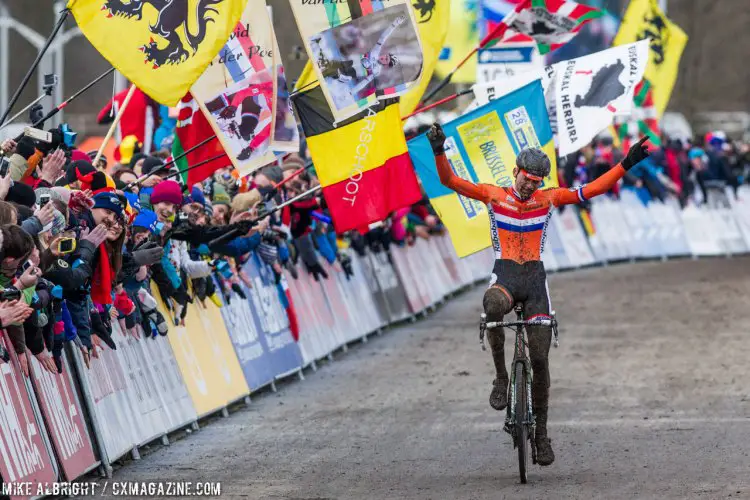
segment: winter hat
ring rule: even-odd
[[[82,151],[78,149],[74,149],[71,153],[71,160],[72,162],[79,161],[84,161],[89,163],[92,161],[93,157],[89,157],[87,154]]]
[[[98,150],[91,150],[86,153],[91,162],[93,162],[96,157]],[[103,154],[102,154],[99,159],[104,162],[105,167],[107,166],[108,162],[107,157]]]
[[[259,173],[267,178],[276,185],[283,180],[283,173],[281,168],[276,165],[269,165],[262,168]]]
[[[705,155],[705,151],[702,149],[697,147],[693,147],[689,152],[689,159],[693,160],[691,159],[701,158]]]
[[[182,189],[178,182],[171,180],[166,180],[156,184],[151,195],[151,206],[161,202],[168,202],[180,206],[183,200]]]
[[[90,189],[95,194],[102,192],[113,192],[117,189],[114,180],[107,174],[102,171],[95,171],[79,177],[81,184],[82,190]]]
[[[248,210],[254,206],[263,199],[262,198],[260,193],[257,189],[253,189],[247,193],[243,193],[236,195],[232,201],[231,207],[234,212],[242,212]]]
[[[66,183],[69,185],[80,180],[82,176],[92,173],[97,171],[90,162],[85,153],[81,153],[85,156],[85,160],[77,160],[73,161],[66,167],[65,178]]]
[[[123,139],[118,148],[121,164],[126,164],[133,163],[138,160],[133,160],[140,150],[141,145],[135,135],[128,135]]]
[[[281,169],[285,171],[289,170],[294,171],[304,168],[305,164],[304,160],[296,153],[291,153],[284,158]]]
[[[66,228],[67,224],[65,217],[62,213],[55,209],[53,213],[53,218],[52,222],[43,228],[41,232],[49,231],[51,236],[56,236],[64,232]]]
[[[213,194],[212,199],[213,205],[222,205],[231,206],[231,200],[224,186],[218,183],[214,183],[213,190]]]
[[[93,209],[103,209],[108,210],[114,213],[119,217],[121,217],[125,208],[125,205],[118,195],[112,192],[100,192],[93,197],[94,203]]]
[[[213,205],[210,201],[206,200],[204,204],[204,210],[205,214],[209,217],[213,217]]]
[[[136,212],[142,211],[142,206],[140,202],[139,195],[134,193],[125,192],[123,193],[129,204],[132,209]]]
[[[130,159],[129,163],[122,161],[123,166],[124,165],[128,165],[131,170],[134,170],[137,163],[140,159],[144,159],[149,155],[146,155],[142,153],[135,153],[137,154],[133,154],[131,159]]]
[[[71,192],[69,189],[62,187],[54,187],[50,189],[51,200],[59,201],[68,207],[70,200],[71,196]]]
[[[156,215],[153,211],[147,210],[142,210],[134,220],[132,224],[134,228],[135,227],[143,228],[147,229],[153,233],[155,231],[158,220]]]
[[[147,156],[144,160],[142,167],[142,175],[148,175],[152,172],[158,169],[164,165],[164,161],[162,159],[152,156]],[[168,174],[168,169],[161,169],[156,175],[164,174]]]
[[[36,202],[36,197],[33,189],[28,185],[21,182],[14,182],[9,191],[5,199],[8,202],[13,202],[28,207],[32,207]]]

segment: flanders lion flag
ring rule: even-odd
[[[150,0],[132,0],[126,3],[119,0],[69,0],[68,6],[75,18],[79,27],[89,41],[108,61],[140,89],[162,104],[172,106],[178,103],[227,41],[243,11],[245,0],[184,0],[169,2]]]
[[[649,62],[644,76],[651,86],[653,98],[653,106],[656,111],[657,117],[661,117],[667,106],[678,75],[680,60],[688,38],[682,29],[667,18],[663,11],[659,7],[656,0],[631,0],[613,44],[618,45],[626,44],[645,39],[650,39]]]

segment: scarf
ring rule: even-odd
[[[101,304],[112,304],[112,283],[113,279],[111,265],[108,253],[104,242],[99,247],[100,255],[98,265],[93,274],[91,289],[91,298],[94,303]]]

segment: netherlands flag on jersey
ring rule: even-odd
[[[241,33],[245,28],[242,23],[238,23],[232,36],[219,53],[220,59],[220,64],[224,65],[235,84],[248,78],[253,74],[266,69],[266,66],[255,45],[249,36],[238,37],[234,33]]]
[[[523,233],[536,231],[544,229],[550,208],[548,207],[523,213],[508,209],[496,204],[492,204],[492,208],[495,220],[496,227],[507,231]]]

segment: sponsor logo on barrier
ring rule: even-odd
[[[0,454],[5,466],[3,470],[7,472],[6,480],[11,482],[31,475],[35,472],[44,470],[45,466],[40,449],[34,441],[39,439],[39,433],[33,415],[29,413],[30,409],[27,404],[23,404],[24,397],[11,370],[11,365],[4,363],[0,363],[0,415]]]
[[[80,419],[78,409],[69,392],[67,384],[62,383],[58,384],[58,379],[61,375],[54,376],[41,368],[37,360],[32,358],[35,379],[38,383],[47,413],[47,421],[50,429],[58,439],[58,450],[63,460],[67,460],[84,448],[86,444],[81,433],[81,429],[76,424],[76,420]]]

